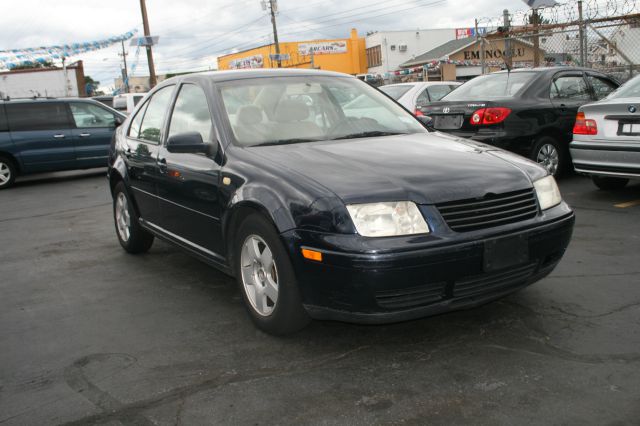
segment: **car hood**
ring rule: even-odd
[[[481,197],[489,193],[500,193],[532,187],[531,180],[525,170],[516,163],[492,154],[495,148],[488,148],[470,141],[452,138],[436,132],[405,135],[305,143],[247,148],[280,168],[312,179],[338,196],[346,203],[404,200],[410,200],[420,204],[432,204],[461,199]]]

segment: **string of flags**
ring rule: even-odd
[[[0,70],[6,69],[10,70],[18,66],[25,65],[33,65],[37,63],[44,64],[53,60],[59,60],[67,57],[76,56],[80,54],[105,48],[120,42],[130,39],[137,33],[137,28],[122,34],[104,39],[59,45],[37,47],[18,49],[0,50]]]

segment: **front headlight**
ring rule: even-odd
[[[385,202],[365,204],[354,204],[346,206],[349,213],[359,234],[366,237],[381,237],[429,233],[429,229],[427,224],[415,203],[408,201],[402,201],[398,202]]]
[[[541,209],[545,210],[557,205],[562,201],[561,195],[559,189],[553,176],[549,175],[534,182],[536,193]]]

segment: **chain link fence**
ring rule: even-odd
[[[561,65],[582,66],[598,70],[612,76],[622,82],[640,72],[640,0],[584,0],[572,1],[554,6],[512,13],[505,11],[502,17],[478,19],[478,25],[491,29],[488,36],[482,39],[483,44],[504,46],[502,61],[504,67],[523,67]],[[488,67],[493,66],[489,59],[483,58]],[[530,52],[524,57],[524,51]]]

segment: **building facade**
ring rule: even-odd
[[[365,38],[367,63],[368,73],[382,76],[388,73],[399,69],[401,64],[410,60],[417,55],[430,50],[451,40],[456,40],[456,29],[451,28],[447,29],[421,29],[405,31],[384,31],[368,34]]]
[[[357,31],[353,28],[349,38],[343,39],[329,39],[293,42],[280,42],[281,68],[312,68],[340,72],[354,75],[366,72],[365,39],[358,36]],[[278,68],[278,62],[275,57],[275,43],[218,57],[218,69],[223,70],[253,68]]]

